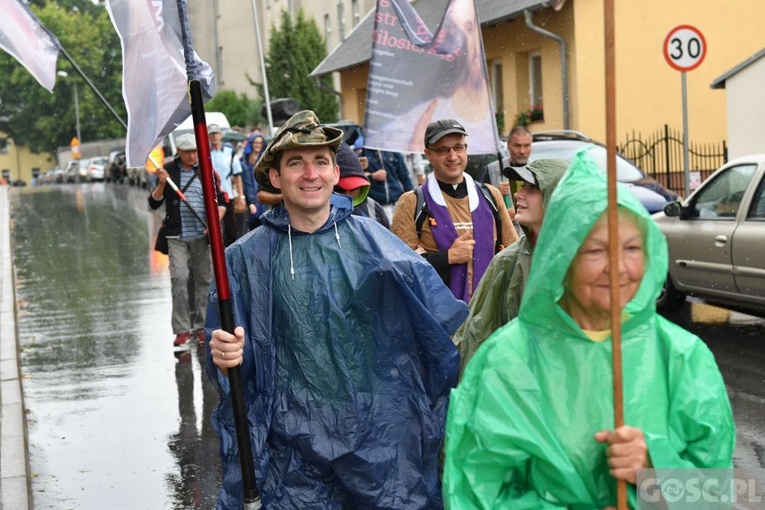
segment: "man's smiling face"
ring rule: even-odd
[[[270,168],[270,178],[273,185],[281,191],[285,207],[289,211],[291,219],[301,217],[310,217],[325,210],[329,211],[329,202],[333,189],[339,179],[339,169],[335,164],[333,152],[326,146],[289,149],[282,152],[278,171],[274,168]]]

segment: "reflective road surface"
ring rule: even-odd
[[[151,249],[161,218],[149,212],[144,190],[118,185],[82,184],[12,190],[11,199],[14,260],[16,268],[23,386],[29,424],[30,465],[35,509],[116,509],[213,508],[220,480],[217,438],[208,421],[218,398],[203,374],[196,348],[177,359],[172,349],[170,294],[167,258]],[[735,465],[745,468],[765,468],[765,339],[763,321],[695,302],[669,318],[701,336],[714,351],[727,382],[739,429]]]
[[[12,195],[13,248],[16,271],[23,386],[27,414],[34,509],[107,509],[214,508],[219,482],[218,440],[208,418],[218,399],[203,374],[196,348],[176,360],[172,345],[170,290],[167,258],[151,249],[161,218],[148,210],[145,191],[123,186],[85,184],[26,189]]]

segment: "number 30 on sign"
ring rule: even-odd
[[[706,54],[706,42],[701,32],[693,26],[687,25],[680,25],[671,30],[665,39],[663,49],[665,59],[670,66],[679,71],[689,71],[694,69],[700,65],[704,59]]]

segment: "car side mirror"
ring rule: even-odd
[[[682,206],[678,201],[674,201],[666,204],[663,210],[664,214],[669,217],[682,217]]]

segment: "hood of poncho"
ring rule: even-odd
[[[553,318],[560,320],[567,316],[557,304],[564,291],[563,282],[570,265],[580,247],[599,218],[606,212],[608,192],[606,176],[587,154],[586,148],[574,156],[571,167],[555,189],[547,205],[543,226],[534,253],[531,273],[519,314],[526,321],[549,325]],[[654,312],[656,299],[660,292],[668,271],[668,256],[665,238],[645,208],[625,185],[617,184],[617,205],[634,213],[639,219],[644,236],[645,273],[638,291],[625,310],[632,316],[644,311]]]

